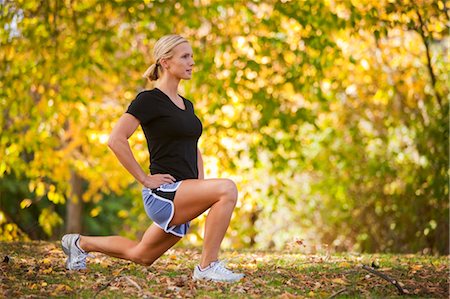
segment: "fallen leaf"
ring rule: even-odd
[[[331,280],[334,284],[335,283],[343,285],[347,285],[348,283],[348,282],[340,278],[335,278]]]
[[[70,286],[62,284],[57,284],[55,288],[55,292],[57,293],[58,292],[68,292],[72,291],[72,288]]]
[[[49,265],[47,264],[51,264],[51,260],[49,258],[46,258],[42,259],[42,264]]]
[[[299,298],[300,298],[300,297],[294,294],[291,294],[287,292],[283,293],[279,298],[286,299]],[[310,293],[312,293],[311,291]]]
[[[53,270],[51,266],[50,268],[42,270],[43,275],[44,274],[48,274],[52,273]]]
[[[412,265],[411,268],[413,270],[417,270],[415,271],[422,269],[423,267],[423,265],[421,265],[415,264],[417,265]]]
[[[305,247],[304,242],[304,240],[302,239],[298,239],[295,241],[297,245]]]
[[[176,286],[168,286],[167,289],[173,291],[174,291],[178,292],[182,289]]]
[[[177,269],[177,266],[173,264],[171,264],[166,267],[166,268],[170,270],[174,270]]]

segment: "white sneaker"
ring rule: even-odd
[[[208,280],[218,282],[234,282],[238,281],[244,277],[245,275],[241,273],[235,273],[225,267],[223,262],[218,261],[211,263],[205,270],[201,270],[199,265],[195,266],[193,277],[194,280]]]
[[[86,269],[86,257],[93,257],[80,249],[76,244],[80,237],[80,234],[67,234],[62,237],[61,245],[64,252],[68,257],[66,261],[66,269],[71,270],[82,270]]]

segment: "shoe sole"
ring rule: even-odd
[[[223,280],[219,280],[208,278],[203,278],[193,277],[193,281],[202,281],[219,282],[227,282],[225,283],[237,282],[243,279],[246,276],[244,276],[238,279]]]
[[[63,252],[67,255],[66,264],[65,262],[66,269],[71,270],[73,270],[69,267],[70,263],[70,257],[71,255],[70,244],[74,236],[67,236],[67,235],[62,237],[61,245]],[[67,243],[69,245],[66,247]]]

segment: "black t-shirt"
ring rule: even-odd
[[[202,131],[202,126],[201,122],[194,113],[193,104],[188,100],[182,97],[185,106],[185,110],[183,110],[173,103],[169,97],[159,89],[155,88],[156,89],[144,91],[139,93],[129,106],[126,112],[131,114],[139,120],[147,140],[148,147],[150,154],[150,170],[151,174],[170,174],[175,177],[176,181],[198,178],[197,153],[197,143]]]

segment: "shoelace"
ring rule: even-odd
[[[234,274],[233,272],[225,267],[225,263],[222,261],[218,261],[214,267],[216,271],[221,272],[227,274]]]
[[[94,256],[88,253],[86,253],[80,252],[74,259],[73,263],[76,269],[77,268],[86,268],[86,258],[89,257],[94,257]]]

